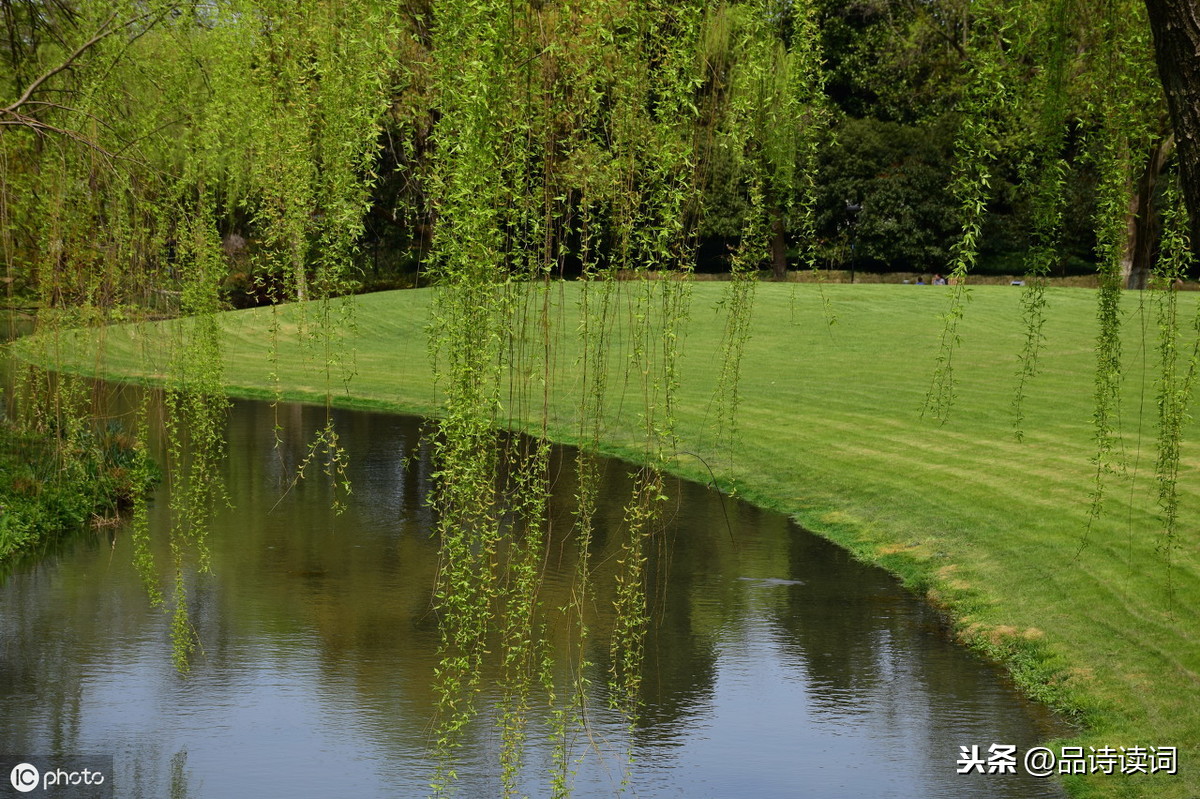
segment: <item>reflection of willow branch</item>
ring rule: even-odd
[[[725,523],[731,541],[736,551],[737,545],[733,532],[732,527],[724,500],[724,495],[720,490],[717,483],[717,479],[713,470],[706,460],[699,455],[691,451],[681,450],[679,454],[690,455],[700,461],[706,468],[710,475],[712,487],[717,490],[716,492],[720,502]]]
[[[337,433],[331,416],[327,414],[325,427],[320,430],[309,444],[305,455],[301,458],[289,483],[268,512],[273,513],[305,476],[309,467],[317,462],[317,456],[322,453],[325,457],[321,471],[330,478],[334,492],[332,509],[339,516],[345,508],[336,493],[339,486],[348,494],[350,490],[350,485],[346,475],[348,465],[345,450],[339,445]],[[278,440],[275,447],[278,451]],[[282,453],[280,459],[282,464]]]

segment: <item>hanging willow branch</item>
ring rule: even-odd
[[[953,247],[947,282],[952,284],[950,306],[944,316],[932,380],[924,401],[922,416],[928,415],[942,423],[946,422],[955,397],[954,355],[961,343],[959,328],[969,296],[967,278],[977,259],[987,205],[991,192],[991,164],[996,158],[998,126],[1010,109],[1011,97],[1006,53],[995,44],[1003,38],[1005,16],[1002,9],[993,21],[983,17],[972,22],[975,28],[968,66],[970,78],[962,103],[962,122],[955,144],[955,163],[951,189],[958,203],[961,232]]]
[[[1140,53],[1149,49],[1149,28],[1129,24],[1127,7],[1116,0],[1107,0],[1097,16],[1098,100],[1100,126],[1091,143],[1090,156],[1100,173],[1095,223],[1100,282],[1097,298],[1098,331],[1095,346],[1096,364],[1093,423],[1096,444],[1095,467],[1088,523],[1081,545],[1086,545],[1088,532],[1103,512],[1108,478],[1126,474],[1120,431],[1120,390],[1123,377],[1120,306],[1124,280],[1122,263],[1129,244],[1130,228],[1126,220],[1134,185],[1134,156],[1150,150],[1151,111],[1159,97],[1152,81],[1147,81],[1146,69],[1140,64]],[[1138,3],[1134,11],[1144,11]]]
[[[1025,259],[1026,273],[1020,306],[1025,329],[1025,339],[1019,357],[1018,379],[1013,402],[1013,427],[1016,440],[1023,440],[1024,402],[1028,385],[1038,375],[1040,355],[1045,345],[1044,328],[1047,308],[1046,279],[1057,258],[1062,224],[1067,165],[1063,155],[1066,137],[1066,96],[1068,37],[1068,0],[1056,0],[1051,9],[1046,30],[1037,36],[1037,43],[1045,42],[1045,47],[1037,50],[1044,65],[1032,83],[1031,95],[1037,107],[1033,139],[1022,156],[1019,166],[1021,185],[1030,187],[1033,226]]]
[[[1160,371],[1157,383],[1157,454],[1155,467],[1158,501],[1162,514],[1163,525],[1160,548],[1167,559],[1167,588],[1173,594],[1173,562],[1178,543],[1178,482],[1184,427],[1191,418],[1189,412],[1200,367],[1200,312],[1192,321],[1193,346],[1185,361],[1180,357],[1180,329],[1177,288],[1192,258],[1186,216],[1176,186],[1170,185],[1163,198],[1163,234],[1158,263],[1154,269],[1151,286],[1156,291]]]

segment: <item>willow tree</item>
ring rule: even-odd
[[[697,203],[693,135],[699,65],[695,44],[701,13],[698,5],[633,4],[601,1],[520,6],[447,1],[439,6],[432,38],[439,119],[434,129],[436,226],[431,274],[436,283],[431,348],[444,401],[437,434],[439,533],[442,557],[436,602],[442,622],[440,747],[444,759],[437,788],[447,790],[461,731],[477,712],[475,700],[490,630],[497,630],[505,653],[501,679],[502,772],[506,793],[517,793],[524,725],[542,647],[538,571],[544,542],[548,488],[548,395],[556,346],[550,280],[568,256],[579,260],[588,285],[582,300],[589,309],[614,306],[617,272],[642,275],[627,298],[630,382],[640,390],[647,462],[627,507],[610,650],[610,697],[624,713],[634,713],[645,626],[645,549],[663,500],[661,464],[672,448],[672,409],[680,324],[686,314],[687,283],[644,279],[652,273],[690,270],[691,234],[686,223]],[[608,324],[587,312],[581,335],[592,360],[585,364],[585,409],[603,418]],[[581,454],[582,500],[577,522],[584,552],[591,532],[596,473],[588,453]],[[585,557],[577,576],[575,612],[587,606],[590,575]],[[501,437],[501,431],[521,418],[539,420],[525,440]],[[585,663],[575,663],[576,685],[582,685]],[[571,625],[586,636],[586,624],[577,618]]]
[[[1200,240],[1200,55],[1200,11],[1193,0],[1146,0],[1145,5],[1154,40],[1154,52],[1159,75],[1170,111],[1172,126],[1179,142],[1183,196],[1189,211],[1191,240]]]
[[[587,556],[596,501],[595,447],[601,441],[613,346],[624,341],[622,384],[636,391],[644,457],[621,529],[608,648],[608,696],[631,723],[636,716],[643,643],[647,627],[647,549],[655,543],[664,499],[662,468],[676,454],[673,401],[689,300],[688,276],[709,162],[719,150],[735,161],[756,208],[747,223],[737,270],[742,277],[756,270],[773,232],[779,246],[784,212],[806,219],[809,173],[821,113],[819,57],[809,6],[778,7],[756,2],[704,9],[698,4],[633,3],[593,0],[520,6],[450,2],[437,5],[431,43],[438,120],[433,128],[434,253],[429,273],[436,286],[431,349],[444,402],[437,433],[439,532],[443,557],[436,602],[442,622],[440,747],[444,757],[438,789],[448,790],[461,731],[475,716],[483,658],[496,630],[505,653],[501,679],[502,774],[506,791],[517,792],[520,752],[541,639],[537,569],[545,535],[548,486],[548,386],[553,383],[559,327],[550,279],[571,263],[580,271],[582,383],[579,406],[581,448],[575,533],[581,554],[568,623],[580,636],[572,645],[575,703],[582,692],[593,578]],[[722,383],[735,393],[737,361],[749,318],[748,295],[740,293],[731,313]],[[530,438],[508,439],[501,430],[524,422]],[[782,37],[777,17],[786,11],[792,33]]]
[[[829,114],[824,96],[822,60],[814,8],[808,1],[779,5],[769,2],[719,4],[709,12],[701,45],[705,68],[699,133],[701,162],[707,194],[715,193],[717,181],[730,181],[746,200],[730,265],[730,282],[724,299],[726,323],[722,338],[721,367],[715,388],[716,437],[732,454],[736,431],[741,356],[749,337],[755,282],[762,266],[768,263],[775,281],[787,278],[787,229],[798,229],[803,260],[815,270],[814,221],[816,155],[829,133]]]
[[[317,299],[315,319],[304,331],[329,390],[340,384],[338,330],[328,299],[343,291],[366,203],[379,119],[385,106],[387,6],[372,2],[286,5],[234,1],[215,4],[92,2],[55,6],[25,24],[53,30],[52,43],[29,51],[11,45],[33,37],[26,29],[10,35],[10,57],[29,61],[13,74],[42,76],[11,90],[19,96],[3,112],[3,214],[12,226],[4,244],[8,269],[38,306],[39,341],[54,349],[58,330],[165,314],[179,316],[170,347],[167,390],[168,478],[173,485],[169,578],[178,660],[184,667],[193,639],[187,615],[185,574],[191,567],[207,568],[205,529],[212,508],[222,497],[217,470],[223,450],[225,400],[216,314],[224,307],[228,234],[242,219],[260,243],[256,277],[278,299]],[[88,426],[87,387],[80,381],[27,368],[23,373],[21,408],[29,424],[63,433]],[[157,598],[160,580],[149,557],[145,508],[134,513],[138,559]],[[335,466],[339,455],[331,427],[315,443]],[[137,429],[147,429],[145,407]],[[51,350],[41,360],[59,362]]]
[[[1200,32],[1196,3],[1185,0],[1146,0],[1146,6],[1155,47],[1156,62],[1170,114],[1178,152],[1179,189],[1168,193],[1160,260],[1153,278],[1166,293],[1158,312],[1160,374],[1157,382],[1158,426],[1156,469],[1159,503],[1163,512],[1163,546],[1169,561],[1177,544],[1178,497],[1175,489],[1181,457],[1182,429],[1187,419],[1200,366],[1200,344],[1194,343],[1189,354],[1179,340],[1184,324],[1178,317],[1174,289],[1185,273],[1191,257],[1191,242],[1200,241],[1200,114],[1196,101],[1200,86]],[[1200,317],[1192,321],[1193,334],[1200,334]]]
[[[1194,341],[1186,361],[1179,342],[1185,328],[1176,311],[1175,287],[1190,259],[1189,242],[1175,198],[1191,190],[1182,149],[1178,171],[1170,164],[1171,133],[1162,131],[1163,90],[1149,58],[1151,29],[1141,2],[1110,0],[1097,6],[1062,0],[1035,3],[1002,1],[975,7],[966,42],[968,80],[953,189],[960,203],[961,230],[950,276],[955,284],[925,410],[943,421],[954,396],[954,354],[960,343],[958,329],[969,293],[965,282],[976,258],[983,217],[990,197],[991,170],[1001,152],[1017,151],[1021,174],[1032,200],[1034,219],[1022,311],[1027,331],[1014,399],[1016,432],[1020,439],[1023,396],[1036,374],[1045,317],[1050,312],[1043,281],[1055,254],[1062,213],[1065,144],[1069,134],[1081,140],[1086,159],[1097,178],[1096,212],[1093,221],[1099,277],[1093,424],[1096,445],[1094,481],[1090,493],[1090,520],[1095,521],[1103,511],[1111,480],[1127,473],[1120,421],[1123,372],[1121,296],[1148,220],[1162,208],[1166,220],[1150,285],[1155,289],[1159,338],[1157,477],[1163,517],[1163,547],[1169,563],[1175,540],[1176,498],[1174,480],[1178,470],[1180,437],[1194,385],[1200,348]]]
[[[720,385],[721,420],[732,438],[740,354],[748,335],[754,273],[765,262],[782,272],[787,219],[810,239],[812,164],[826,120],[818,31],[810,2],[669,3],[664,0],[552,0],[523,4],[452,0],[397,9],[379,0],[236,0],[190,5],[92,0],[57,21],[56,44],[30,50],[27,36],[9,36],[13,72],[0,147],[5,250],[10,276],[28,280],[47,330],[165,312],[176,316],[167,403],[174,518],[166,580],[151,568],[144,507],[137,512],[138,549],[151,585],[168,584],[181,666],[192,642],[185,601],[188,569],[207,565],[203,533],[208,511],[221,497],[218,475],[224,406],[218,321],[230,234],[245,233],[257,243],[250,277],[275,304],[303,300],[300,334],[329,397],[354,371],[335,295],[348,291],[385,113],[406,133],[422,205],[433,230],[429,275],[436,285],[429,340],[443,403],[435,435],[440,570],[433,600],[441,623],[437,790],[450,791],[464,730],[479,717],[485,654],[499,647],[500,774],[506,794],[520,794],[523,753],[535,696],[553,706],[554,734],[563,748],[570,725],[581,724],[596,577],[587,555],[596,520],[597,461],[614,376],[635,396],[642,460],[618,535],[604,691],[628,724],[635,723],[649,609],[647,569],[664,505],[663,469],[677,453],[673,405],[690,298],[688,280],[713,162],[729,162],[749,206],[734,259]],[[967,57],[953,190],[962,227],[950,270],[955,283],[928,408],[943,419],[954,393],[954,356],[997,155],[1015,147],[1036,206],[1020,385],[1035,378],[1047,303],[1042,288],[1058,235],[1066,126],[1083,127],[1101,188],[1096,221],[1102,277],[1098,314],[1094,509],[1100,512],[1107,476],[1119,472],[1120,275],[1135,168],[1153,138],[1147,111],[1160,98],[1141,57],[1149,31],[1132,0],[1108,0],[1094,13],[1071,0],[990,0],[965,7],[958,46]],[[558,361],[560,305],[552,277],[578,269],[582,384],[578,405],[580,486],[573,532],[581,553],[569,606],[571,686],[563,699],[548,659],[539,567],[548,537],[550,388]],[[1171,519],[1181,423],[1196,369],[1182,357],[1169,293],[1163,306],[1160,496]],[[29,371],[29,419],[61,434],[87,424],[82,384]],[[1186,261],[1182,216],[1170,201],[1160,283],[1167,284]],[[301,461],[337,475],[344,456],[329,423]],[[1175,109],[1185,178],[1193,140],[1185,109]],[[1085,96],[1087,113],[1072,121],[1064,97]],[[553,790],[569,793],[569,772],[560,755]],[[505,435],[520,424],[530,436]]]
[[[435,603],[443,619],[442,736],[449,759],[456,731],[471,718],[486,630],[499,629],[505,646],[503,771],[508,790],[516,790],[525,717],[541,651],[537,567],[546,518],[548,440],[545,400],[536,387],[554,368],[548,278],[572,258],[586,275],[584,345],[591,358],[579,417],[588,437],[599,442],[606,394],[610,321],[624,313],[630,358],[624,380],[640,393],[647,463],[628,502],[609,656],[609,692],[615,707],[634,718],[646,621],[647,552],[664,499],[661,466],[674,452],[672,400],[689,293],[686,282],[649,279],[691,269],[703,163],[695,133],[705,66],[698,45],[705,17],[701,6],[599,2],[521,7],[445,2],[438,7],[426,65],[391,63],[389,35],[423,35],[393,22],[382,4],[233,2],[182,7],[163,4],[146,26],[141,5],[83,4],[58,33],[62,45],[36,54],[48,77],[23,87],[6,111],[16,130],[5,134],[5,213],[27,237],[6,249],[11,271],[27,279],[42,308],[39,324],[53,343],[55,330],[166,313],[175,316],[166,402],[173,518],[166,583],[179,663],[185,669],[194,640],[185,608],[188,570],[208,567],[204,533],[208,512],[222,497],[218,476],[225,406],[217,321],[230,242],[244,234],[256,242],[250,277],[274,303],[309,300],[301,332],[330,393],[347,372],[331,297],[342,292],[365,207],[387,78],[428,68],[435,86],[429,94],[433,167],[428,175],[438,238],[431,271],[438,284],[432,346],[446,402],[437,440],[443,562]],[[47,422],[47,407],[64,408],[83,385],[30,371],[26,408],[31,419]],[[579,537],[590,537],[597,476],[593,453],[580,454]],[[153,566],[144,505],[135,511],[135,546],[153,595],[160,597],[163,580]],[[321,433],[304,463],[322,460],[335,471],[342,456],[332,426]],[[586,559],[580,566],[574,604],[582,654],[590,575]],[[78,100],[22,116],[44,85]],[[518,418],[540,418],[543,429],[530,440],[499,435]],[[52,422],[56,429],[86,424],[86,407],[78,402]],[[619,272],[642,278],[623,294],[615,288]]]

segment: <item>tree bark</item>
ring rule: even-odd
[[[1138,182],[1137,189],[1130,202],[1127,223],[1128,231],[1127,244],[1122,260],[1122,269],[1126,289],[1141,290],[1146,288],[1156,259],[1161,231],[1161,216],[1156,197],[1158,182],[1174,149],[1174,135],[1167,135],[1158,141],[1150,152],[1143,175]]]
[[[1200,9],[1196,0],[1145,0],[1154,41],[1156,61],[1167,101],[1176,138],[1184,199],[1189,215],[1191,239],[1194,246],[1200,246]]]
[[[770,245],[772,261],[773,280],[778,281],[786,281],[787,277],[786,244],[785,229],[782,211],[777,208],[771,208],[771,228]]]

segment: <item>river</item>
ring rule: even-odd
[[[113,757],[116,797],[404,797],[428,795],[434,765],[429,753],[438,631],[429,607],[438,557],[426,500],[431,470],[416,418],[337,411],[337,426],[350,458],[353,490],[340,517],[331,511],[331,486],[316,478],[289,487],[290,469],[325,416],[321,408],[282,406],[283,446],[274,446],[275,410],[263,403],[235,402],[228,422],[230,453],[225,469],[232,507],[217,509],[211,534],[212,574],[189,574],[190,608],[200,644],[190,675],[173,670],[168,616],[150,605],[131,560],[129,534],[123,526],[87,531],[36,562],[19,565],[0,584],[0,753],[54,757],[90,754]],[[1018,696],[1001,672],[952,642],[939,615],[879,569],[867,567],[783,517],[722,496],[700,485],[670,481],[671,510],[650,565],[655,578],[640,719],[632,728],[591,701],[586,728],[573,728],[570,759],[576,796],[701,797],[1061,797],[1059,785],[1027,775],[956,774],[961,746],[1011,744],[1023,751],[1065,730],[1046,711]],[[461,797],[499,797],[496,735],[483,720],[469,731],[456,789]],[[606,529],[619,522],[629,489],[628,464],[608,461],[595,557],[604,563]],[[561,604],[575,566],[572,543],[550,539],[542,591],[549,609]],[[534,717],[523,784],[530,796],[548,795],[551,749]],[[568,452],[559,451],[552,515],[567,530],[574,479]],[[162,485],[152,505],[152,527],[164,538],[168,486]],[[590,657],[593,684],[603,684],[605,648],[597,643]],[[551,625],[552,642],[568,635]]]

